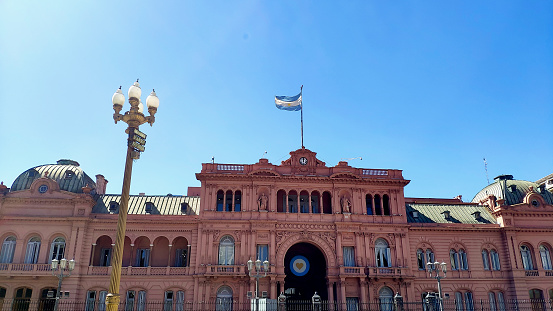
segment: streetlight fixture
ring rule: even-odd
[[[124,131],[128,134],[128,144],[120,205],[117,226],[117,231],[115,244],[113,252],[112,266],[112,270],[110,278],[109,292],[106,298],[106,307],[107,311],[117,311],[119,306],[120,298],[119,292],[123,251],[130,187],[133,160],[139,159],[140,153],[144,151],[146,140],[146,135],[139,131],[139,126],[147,122],[152,126],[155,121],[155,114],[159,105],[159,100],[154,90],[152,91],[146,100],[149,116],[143,114],[144,106],[140,99],[141,93],[141,89],[137,80],[129,89],[128,94],[130,106],[129,110],[123,114],[120,113],[123,108],[125,98],[120,87],[115,93],[112,98],[113,107],[114,111],[113,118],[115,122],[122,121],[128,124],[128,128]]]
[[[267,272],[269,271],[269,261],[267,260],[263,261],[263,264],[260,259],[257,259],[254,263],[251,259],[247,261],[247,265],[250,277],[254,277],[256,279],[255,296],[256,304],[255,311],[259,311],[259,298],[258,293],[259,283],[259,279],[267,276]]]
[[[54,307],[54,311],[58,311],[59,302],[61,295],[61,288],[63,279],[70,276],[75,267],[75,259],[68,260],[64,258],[60,260],[54,259],[51,262],[51,267],[52,275],[58,277],[58,285],[56,294],[56,298]]]
[[[439,311],[443,311],[443,298],[441,284],[441,280],[442,278],[446,278],[446,274],[447,270],[445,262],[439,263],[440,262],[436,262],[432,263],[430,261],[427,265],[430,277],[434,277],[437,281],[438,285],[438,305]]]

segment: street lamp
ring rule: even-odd
[[[59,302],[61,295],[61,288],[63,279],[70,276],[75,267],[75,260],[71,259],[70,261],[64,258],[60,260],[54,259],[51,262],[51,267],[52,275],[58,277],[58,284],[54,309],[54,311],[58,311]]]
[[[255,264],[251,259],[247,261],[247,265],[250,277],[254,277],[256,280],[255,294],[256,306],[255,311],[259,310],[259,298],[258,293],[259,283],[259,279],[267,276],[267,272],[269,271],[269,261],[267,260],[263,261],[263,264],[260,259],[256,259]]]
[[[438,285],[438,303],[439,311],[443,311],[443,298],[441,286],[441,280],[442,278],[446,278],[446,274],[447,270],[445,262],[439,263],[440,262],[436,262],[432,263],[430,261],[427,265],[430,277],[434,277],[437,281]],[[439,273],[442,272],[443,276]]]
[[[159,105],[159,100],[154,90],[146,99],[146,104],[150,115],[146,117],[143,113],[144,107],[140,99],[141,91],[138,80],[129,88],[128,94],[130,106],[129,110],[123,114],[120,113],[125,102],[125,98],[120,87],[115,93],[112,98],[113,107],[114,111],[113,118],[115,122],[122,121],[128,124],[128,128],[125,131],[128,135],[127,151],[121,199],[119,209],[116,238],[113,254],[112,263],[112,270],[110,278],[109,292],[106,298],[106,307],[107,311],[117,311],[120,299],[119,291],[124,241],[126,226],[130,186],[133,160],[139,159],[140,153],[144,151],[146,140],[146,135],[139,131],[139,126],[147,122],[152,126],[155,121],[155,114]]]

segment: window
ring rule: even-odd
[[[176,249],[175,256],[175,266],[178,267],[186,267],[188,266],[187,249]]]
[[[529,247],[525,245],[522,245],[520,248],[523,265],[524,269],[527,270],[534,270],[533,262],[531,252]]]
[[[321,213],[320,209],[319,198],[320,196],[318,192],[316,191],[315,191],[311,193],[311,201],[312,213]]]
[[[382,215],[381,201],[380,194],[379,196],[378,194],[374,196],[375,214],[378,215]]]
[[[225,207],[225,211],[232,211],[233,195],[232,191],[230,190],[229,189],[226,193],[226,200]]]
[[[236,191],[235,193],[234,200],[234,210],[237,212],[241,211],[241,193],[240,191]]]
[[[217,292],[216,305],[215,311],[231,311],[232,309],[232,305],[233,295],[232,290],[230,287],[226,286],[222,286]]]
[[[125,307],[124,311],[145,311],[146,303],[146,291],[139,291],[137,296],[135,291],[133,290],[128,290],[126,296]],[[136,309],[135,307],[136,304]]]
[[[451,249],[450,252],[450,258],[451,270],[459,270],[459,257],[457,252],[453,249]]]
[[[268,260],[268,245],[264,244],[261,244],[257,245],[257,254],[256,259],[260,259],[263,263],[266,260]]]
[[[474,307],[473,296],[472,292],[465,292],[464,297],[465,295],[465,302],[466,310],[469,311],[474,311]]]
[[[293,190],[289,192],[288,197],[288,207],[289,207],[288,211],[291,213],[297,213],[298,211],[298,196],[296,191]]]
[[[482,250],[482,257],[484,270],[490,270],[489,257],[488,251],[486,250]]]
[[[455,297],[454,301],[455,305],[455,310],[458,311],[474,311],[473,298],[473,294],[469,291],[463,293],[462,291],[458,291],[456,292],[455,293]]]
[[[391,256],[390,249],[387,242],[383,239],[378,239],[375,244],[376,263],[377,267],[391,267]]]
[[[458,311],[462,311],[464,310],[464,306],[463,295],[461,292],[455,292],[455,310]]]
[[[32,237],[28,242],[25,256],[24,263],[29,264],[36,264],[38,261],[38,257],[40,249],[40,246],[41,242],[39,237]]]
[[[358,297],[346,297],[346,310],[349,311],[358,311],[359,309],[359,301]]]
[[[50,262],[54,259],[60,260],[64,257],[65,245],[65,239],[61,237],[58,237],[52,242],[51,247],[49,259],[49,263]]]
[[[366,199],[365,197],[366,205],[366,211],[367,215],[373,215],[373,199],[371,194],[366,194]]]
[[[16,243],[16,238],[13,236],[8,236],[4,241],[2,245],[2,247],[0,251],[0,263],[12,263],[13,260]]]
[[[97,292],[93,290],[89,290],[87,293],[87,298],[85,308],[86,311],[104,311],[106,310],[105,301],[107,293],[105,290],[99,291],[98,299],[96,301],[96,296]]]
[[[115,202],[116,201],[111,201],[109,206],[109,210],[111,213],[115,213],[117,212],[119,207],[119,203]]]
[[[344,266],[347,267],[354,267],[356,266],[355,261],[355,256],[354,247],[343,247],[343,254]]]
[[[221,238],[219,246],[219,265],[234,265],[234,239],[230,236],[227,235],[222,238]]]
[[[542,244],[542,245],[539,246],[539,250],[543,268],[545,270],[552,270],[552,266],[549,248]]]
[[[72,179],[75,175],[73,171],[69,170],[68,169],[65,173],[64,179]]]
[[[175,311],[183,311],[184,309],[184,291],[177,291],[176,296]]]
[[[164,302],[164,306],[163,311],[172,311],[173,309],[173,291],[166,291],[165,294]]]
[[[223,205],[224,198],[224,194],[223,190],[219,190],[217,193],[216,204],[216,211],[223,211],[223,209],[224,203]]]
[[[153,211],[155,206],[154,205],[152,202],[146,202],[145,207],[145,212],[149,214],[151,214]]]
[[[422,250],[423,249],[417,249],[417,265],[419,270],[425,270],[425,260],[424,256],[425,256]]]
[[[135,295],[135,291],[133,290],[128,290],[126,294],[125,307],[125,311],[134,311]]]
[[[149,265],[150,249],[137,249],[136,262],[135,266],[138,267],[148,267]]]
[[[530,290],[529,291],[529,295],[532,307],[532,311],[544,311],[545,309],[545,304],[544,298],[543,291],[539,289],[532,289]]]
[[[322,196],[323,209],[323,213],[326,214],[332,214],[332,206],[331,201],[332,203],[332,197],[330,193],[331,192],[325,191]]]
[[[386,215],[390,216],[391,214],[391,212],[389,202],[389,198],[387,194],[384,194],[382,200],[383,198],[383,211],[384,215]]]
[[[301,191],[300,194],[299,205],[300,203],[300,212],[303,213],[309,213],[309,197],[308,192],[305,191]]]
[[[466,252],[462,249],[460,249],[459,252],[459,259],[460,269],[463,270],[468,270],[468,261]]]
[[[15,290],[14,301],[13,300],[12,310],[29,310],[30,303],[30,299],[32,296],[32,289],[30,288],[22,287],[24,288],[19,288]]]
[[[393,299],[393,291],[388,287],[383,287],[379,292],[379,296],[380,310],[383,311],[390,311],[394,310]]]
[[[426,263],[431,262],[435,262],[434,254],[432,250],[431,249],[427,249],[426,252]]]
[[[86,299],[85,310],[88,311],[93,311],[95,310],[96,298],[96,291],[88,291],[87,294]]]
[[[110,266],[111,254],[112,249],[110,248],[102,248],[100,252],[100,266]]]
[[[500,263],[499,256],[496,250],[491,250],[490,253],[492,269],[496,271],[500,270]]]

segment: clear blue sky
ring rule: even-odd
[[[158,1],[0,1],[0,179],[9,186],[23,170],[63,158],[75,159],[90,176],[101,173],[109,180],[108,193],[120,193],[125,159],[125,123],[113,124],[111,96],[121,84],[125,92],[136,78],[140,78],[144,99],[154,87],[161,101],[155,125],[140,127],[148,136],[146,151],[134,166],[131,194],[186,194],[187,186],[200,186],[194,175],[214,156],[217,163],[255,163],[266,150],[269,161],[278,165],[293,150],[300,148],[300,113],[276,110],[273,95],[296,95],[303,83],[305,144],[331,167],[344,158],[363,157],[349,162],[355,167],[400,169],[411,182],[406,188],[406,196],[450,198],[460,194],[468,201],[487,184],[483,158],[487,159],[490,179],[500,174],[513,174],[515,178],[534,181],[553,172],[553,1]]]

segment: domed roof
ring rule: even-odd
[[[553,194],[536,183],[528,181],[518,180],[514,180],[512,175],[501,175],[495,178],[495,182],[489,185],[476,194],[471,203],[478,203],[488,197],[488,195],[493,195],[498,199],[505,199],[505,205],[512,205],[522,203],[527,193],[531,192],[529,187],[533,187],[533,190],[542,196],[544,200],[548,204],[553,204]]]
[[[16,191],[29,189],[34,180],[43,177],[47,177],[55,181],[59,184],[60,190],[76,193],[82,193],[82,187],[88,186],[93,189],[95,188],[95,183],[79,166],[78,162],[70,160],[60,160],[55,164],[50,164],[34,167],[27,170],[18,176],[12,185],[10,191]]]

